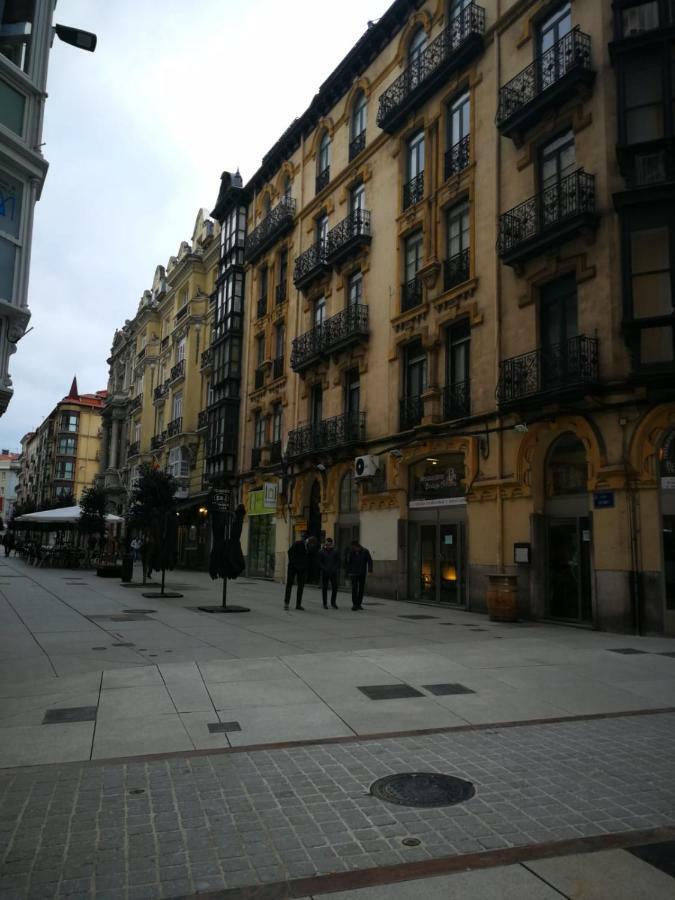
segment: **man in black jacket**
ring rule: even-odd
[[[366,574],[368,572],[372,573],[373,569],[373,561],[370,552],[360,544],[356,539],[351,542],[351,548],[347,555],[346,568],[347,575],[351,578],[352,588],[352,611],[361,610],[365,588]]]
[[[324,609],[328,609],[327,600],[328,585],[330,584],[331,588],[331,608],[338,609],[336,601],[338,586],[338,575],[340,567],[340,560],[338,551],[335,549],[332,538],[327,537],[323,549],[319,551],[318,557],[321,576],[321,581],[323,604]]]
[[[296,609],[305,611],[302,605],[302,597],[308,569],[309,554],[313,552],[318,544],[316,537],[310,537],[307,541],[300,539],[295,541],[288,550],[288,561],[287,576],[284,603],[284,609],[288,611],[294,581],[297,577]]]

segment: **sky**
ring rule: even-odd
[[[318,88],[373,20],[384,13],[391,0],[341,0],[336,6],[321,0],[100,0],[58,0],[54,22],[96,32],[99,42],[93,55],[55,40],[50,58],[43,141],[49,172],[35,214],[29,293],[32,326],[9,361],[15,394],[0,421],[0,447],[18,452],[22,435],[34,430],[68,392],[75,374],[81,394],[107,388],[107,360],[115,330],[135,315],[142,292],[151,286],[155,268],[177,253],[181,240],[190,240],[198,210],[214,208],[222,171],[240,169],[245,182],[258,168],[264,155],[295,117],[305,110]]]

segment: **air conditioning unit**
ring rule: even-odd
[[[371,455],[362,456],[356,457],[354,470],[356,479],[363,479],[375,476],[380,467],[378,457]]]

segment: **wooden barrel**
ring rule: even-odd
[[[490,620],[494,621],[509,622],[518,621],[518,596],[517,575],[498,574],[488,576],[489,582],[487,593],[487,607]]]

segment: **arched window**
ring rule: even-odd
[[[320,142],[317,166],[317,174],[320,175],[330,168],[330,137],[327,131],[324,131]]]
[[[285,199],[291,199],[292,180],[290,175],[287,172],[284,177],[283,186],[283,194]]]
[[[359,91],[354,103],[352,112],[351,131],[351,139],[354,140],[366,131],[367,108],[367,101],[364,91]]]
[[[546,462],[546,492],[549,497],[565,494],[578,494],[585,493],[587,489],[588,470],[586,453],[586,449],[580,440],[572,433],[565,433],[556,440],[549,450]]]
[[[268,215],[271,210],[271,197],[268,191],[264,196],[263,201],[263,213],[265,216]]]
[[[345,474],[341,482],[340,489],[340,513],[349,513],[358,512],[358,487],[351,471]]]
[[[421,56],[427,46],[427,35],[424,29],[420,26],[413,35],[408,48],[408,62],[410,66],[414,66],[419,65]]]

